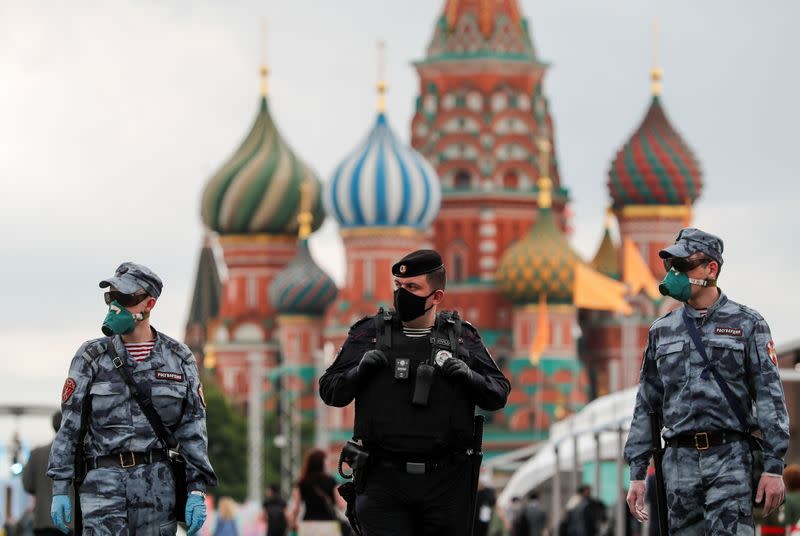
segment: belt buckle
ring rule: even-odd
[[[421,462],[406,462],[405,467],[407,473],[412,474],[425,474],[426,464]]]
[[[694,433],[694,445],[697,450],[701,451],[708,450],[710,446],[707,432]],[[703,438],[704,444],[703,444],[698,440],[701,436]]]
[[[135,454],[134,452],[131,452],[127,453],[121,453],[119,454],[120,464],[122,468],[128,468],[132,467],[136,465]],[[130,457],[131,463],[127,464],[125,462],[125,454],[130,454]]]

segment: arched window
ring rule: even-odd
[[[471,186],[471,176],[469,172],[465,170],[461,169],[455,173],[454,187],[457,189],[469,189]]]
[[[452,280],[455,282],[461,282],[464,278],[464,272],[463,257],[460,252],[454,254],[453,258],[452,271]]]
[[[519,185],[519,179],[518,174],[516,170],[511,169],[506,171],[503,176],[503,188],[508,189],[518,189]]]

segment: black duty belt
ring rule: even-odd
[[[85,459],[87,470],[98,468],[118,467],[125,468],[133,467],[137,465],[147,464],[169,460],[166,452],[162,449],[154,449],[146,452],[135,452],[131,451],[94,457]]]
[[[748,440],[749,435],[741,432],[728,430],[715,430],[717,431],[699,432],[681,434],[665,440],[666,446],[670,447],[685,448],[692,448],[702,451],[714,447],[735,442]]]
[[[452,466],[458,463],[458,457],[455,453],[447,456],[430,460],[411,460],[400,457],[389,457],[381,456],[377,458],[376,463],[381,466],[390,468],[411,474],[426,474]]]

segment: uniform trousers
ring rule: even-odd
[[[397,468],[384,466],[378,463],[371,465],[367,473],[364,492],[358,495],[356,501],[356,513],[365,536],[464,536],[469,534],[473,520],[469,509],[472,489],[470,464],[461,461],[424,474],[410,474]]]
[[[79,490],[83,520],[83,536],[175,536],[177,529],[177,523],[174,516],[175,492],[172,471],[168,461],[155,462],[127,468],[114,467],[89,470]]]
[[[690,448],[668,447],[664,453],[663,468],[667,494],[670,534],[681,536],[706,535],[725,535],[754,536],[752,493],[752,457],[748,441],[738,441],[701,450]]]

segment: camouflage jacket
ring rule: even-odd
[[[108,338],[100,338],[83,343],[70,364],[69,374],[62,391],[62,423],[54,441],[49,460],[48,476],[54,480],[53,494],[66,494],[74,474],[75,451],[80,430],[81,410],[88,395],[90,402],[89,418],[85,454],[90,457],[130,451],[139,452],[163,447],[119,372],[115,368],[107,350]],[[154,406],[165,426],[172,431],[187,462],[186,486],[191,490],[205,490],[206,486],[215,486],[217,480],[208,458],[204,400],[195,359],[186,345],[154,330],[155,344],[148,359],[137,363],[129,356],[120,337],[112,339],[118,354],[132,369],[132,376],[144,393],[150,393]]]
[[[624,452],[626,461],[631,465],[631,480],[644,480],[649,461],[651,444],[648,413],[652,407],[662,419],[664,438],[686,433],[719,430],[733,430],[746,432],[722,392],[713,374],[704,373],[705,364],[693,343],[682,318],[683,308],[697,325],[704,342],[708,359],[725,380],[743,408],[749,410],[750,430],[760,429],[765,443],[765,473],[782,474],[789,436],[787,411],[777,364],[777,357],[768,325],[758,312],[730,300],[721,292],[717,301],[709,307],[704,317],[689,305],[672,311],[655,321],[650,329],[643,360],[633,419]]]

